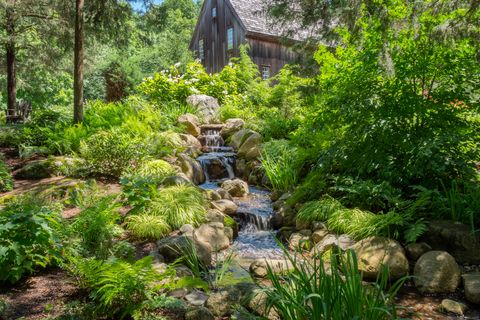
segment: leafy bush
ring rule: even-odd
[[[170,225],[165,221],[164,217],[156,215],[141,214],[137,215],[132,215],[128,216],[125,220],[125,226],[131,233],[134,237],[140,239],[157,240],[163,237],[168,234],[171,230]]]
[[[107,131],[101,131],[93,135],[86,140],[81,142],[80,151],[81,155],[87,160],[90,166],[90,170],[92,174],[114,178],[120,177],[124,170],[134,165],[145,157],[145,149],[144,142],[140,139],[134,137],[118,129],[112,129]]]
[[[161,216],[174,229],[178,229],[185,224],[190,224],[197,225],[202,222],[206,213],[205,204],[206,206],[206,200],[204,195],[198,188],[191,186],[173,186],[167,188],[161,189],[148,205],[144,209],[144,214]]]
[[[278,275],[268,266],[267,276],[273,285],[262,288],[266,296],[266,315],[273,309],[277,312],[281,319],[289,320],[306,319],[323,319],[327,320],[336,319],[397,319],[394,299],[404,280],[397,281],[394,285],[389,287],[388,271],[385,269],[374,284],[363,284],[362,276],[358,269],[357,259],[353,251],[348,251],[346,256],[332,255],[330,260],[331,266],[327,271],[323,259],[298,259],[285,252],[287,257],[293,266],[293,270],[285,276]]]
[[[91,206],[83,210],[76,218],[71,227],[71,233],[80,239],[80,253],[84,256],[94,256],[98,258],[107,258],[110,254],[114,244],[114,238],[121,234],[122,230],[117,224],[120,218],[120,216],[117,210],[118,206],[115,196],[106,196],[99,200]]]
[[[13,189],[13,179],[10,170],[1,157],[0,159],[0,192],[4,192],[9,191]]]
[[[58,263],[61,259],[60,255],[62,248],[60,241],[60,230],[61,226],[60,209],[57,207],[48,206],[40,200],[27,195],[19,198],[8,204],[4,209],[0,211],[0,282],[5,282],[14,283],[26,274],[34,272],[37,268],[44,268],[52,264]]]

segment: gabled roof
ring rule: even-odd
[[[225,0],[230,3],[232,8],[235,12],[248,33],[256,35],[266,35],[280,38],[286,36],[286,32],[287,30],[280,25],[270,20],[267,14],[265,4],[265,0]],[[309,36],[307,30],[302,30],[294,35],[286,37],[293,40],[300,41],[306,40]]]

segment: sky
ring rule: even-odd
[[[140,11],[144,11],[145,9],[145,7],[142,1],[135,1],[137,2],[133,2],[132,5],[134,9],[135,10]],[[160,3],[164,0],[150,0],[154,3]]]

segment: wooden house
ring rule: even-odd
[[[295,39],[286,40],[280,27],[276,27],[268,21],[264,8],[262,0],[205,0],[189,47],[210,73],[220,72],[228,63],[231,57],[239,56],[239,47],[243,44],[249,44],[249,55],[258,66],[263,78],[266,79],[278,73],[284,65],[296,60],[297,56],[290,47],[293,42],[302,40],[300,35]]]

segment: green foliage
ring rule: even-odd
[[[362,239],[371,236],[388,236],[392,237],[396,236],[396,230],[400,228],[405,222],[404,218],[400,215],[394,212],[390,212],[386,214],[376,214],[358,209],[346,209],[340,202],[329,196],[325,196],[320,200],[306,203],[298,212],[297,219],[304,222],[323,221],[327,222],[330,230],[340,233],[345,233],[356,239]]]
[[[59,262],[62,249],[60,241],[60,230],[61,226],[60,211],[58,207],[53,207],[47,205],[39,199],[26,195],[13,201],[0,211],[0,282],[15,283],[23,276],[37,270]]]
[[[115,196],[105,196],[97,201],[89,207],[85,209],[77,216],[70,229],[74,236],[80,239],[79,250],[81,255],[86,256],[93,256],[99,258],[105,259],[109,257],[113,248],[114,243],[114,239],[122,233],[122,229],[117,224],[120,218],[120,216],[117,210],[119,206]]]
[[[1,159],[0,157],[0,192],[4,192],[9,191],[13,189],[13,179],[9,168],[6,164],[2,157]]]
[[[156,215],[139,214],[137,215],[132,215],[128,216],[125,220],[125,226],[135,238],[142,239],[153,240],[157,240],[167,235],[171,230],[170,225],[166,222],[164,217]]]
[[[262,163],[273,189],[278,191],[285,192],[289,191],[296,185],[300,170],[302,161],[299,159],[297,150],[289,145],[287,141],[281,140],[277,141],[272,141],[264,144],[262,155]]]
[[[268,286],[263,289],[266,296],[266,311],[275,310],[282,319],[290,320],[305,319],[397,319],[394,297],[403,284],[403,279],[389,287],[388,271],[384,269],[375,283],[371,284],[363,284],[362,276],[358,269],[357,258],[351,250],[345,256],[333,254],[330,260],[331,266],[327,271],[323,259],[297,259],[285,251],[287,257],[293,266],[293,270],[285,276],[278,275],[269,266],[267,278],[272,282],[272,287]]]
[[[206,200],[204,195],[198,188],[191,186],[173,186],[159,190],[152,200],[144,209],[144,214],[161,216],[173,229],[178,229],[185,224],[190,224],[197,225],[204,220],[206,212]]]
[[[130,315],[140,308],[142,304],[147,298],[149,292],[155,289],[155,283],[167,277],[169,275],[161,275],[153,268],[152,264],[153,258],[148,256],[132,264],[124,261],[118,260],[105,261],[86,259],[76,261],[77,276],[84,287],[90,290],[90,297],[97,302],[97,311],[103,314],[111,316],[118,315],[121,319]]]
[[[81,155],[86,159],[90,167],[90,172],[95,175],[105,176],[111,178],[120,177],[123,171],[141,161],[145,156],[143,141],[128,134],[118,129],[109,129],[111,130],[101,131],[93,135],[86,140],[81,142],[80,151]]]

